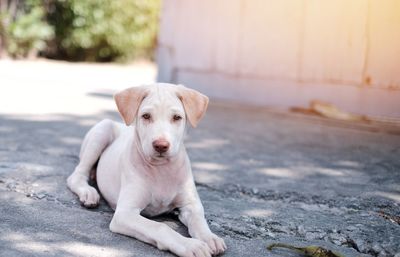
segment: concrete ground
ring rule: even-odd
[[[192,163],[197,185],[211,229],[224,238],[229,248],[224,256],[299,256],[291,251],[279,250],[267,251],[266,244],[273,242],[286,242],[300,246],[319,245],[339,252],[346,256],[400,256],[400,128],[383,124],[342,122],[281,111],[241,106],[213,101],[205,118],[198,128],[190,130],[186,140],[186,144]],[[111,97],[114,91],[134,84],[154,82],[155,70],[153,64],[141,63],[128,66],[71,64],[55,62],[21,62],[1,61],[0,69],[0,256],[173,256],[129,237],[110,233],[108,226],[113,214],[103,201],[98,209],[89,210],[81,207],[77,199],[66,187],[65,180],[78,162],[78,154],[81,140],[91,125],[104,118],[120,120]],[[157,218],[183,233],[187,233],[174,215]]]

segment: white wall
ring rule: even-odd
[[[311,99],[325,100],[352,112],[377,116],[400,117],[400,0],[337,0],[333,1],[305,0],[164,0],[162,9],[158,51],[159,81],[185,84],[201,91],[213,98],[219,98],[259,105],[284,107],[299,106],[307,107]]]

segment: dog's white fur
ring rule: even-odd
[[[115,99],[119,111],[126,125],[108,120],[104,120],[94,126],[87,134],[82,144],[79,163],[67,181],[68,187],[79,196],[80,201],[87,207],[97,206],[100,197],[96,189],[88,184],[89,176],[94,170],[94,165],[98,161],[96,176],[98,186],[104,198],[115,211],[110,227],[111,231],[133,237],[153,245],[162,250],[168,250],[179,256],[196,257],[203,257],[220,254],[226,250],[224,240],[211,232],[204,217],[204,210],[194,184],[190,162],[183,144],[183,140],[187,119],[194,128],[207,110],[208,98],[196,91],[180,85],[164,84],[159,83],[153,85],[130,88],[116,94]],[[166,225],[146,218],[170,211],[179,208],[181,222],[186,225],[192,238],[184,237]],[[155,149],[157,144],[165,149],[161,153]]]

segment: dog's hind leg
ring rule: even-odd
[[[90,129],[83,141],[80,153],[80,161],[71,175],[67,178],[67,185],[71,191],[78,195],[79,199],[84,206],[88,208],[92,208],[98,205],[100,198],[99,194],[96,189],[88,184],[89,178],[94,167],[103,152],[114,139],[114,128],[113,121],[109,120],[103,120]]]

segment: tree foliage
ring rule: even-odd
[[[2,50],[14,57],[25,57],[29,55],[35,55],[39,52],[43,55],[51,58],[81,61],[110,61],[119,60],[124,61],[136,57],[151,57],[155,47],[158,24],[158,17],[160,6],[160,0],[24,0],[0,0],[0,58]]]
[[[158,24],[158,16],[160,5],[160,0],[68,0],[54,0],[51,12],[49,12],[49,22],[55,27],[56,37],[57,53],[64,55],[67,59],[91,61],[99,61],[124,60],[139,56],[151,56],[153,50],[155,46]]]
[[[46,41],[52,39],[54,35],[53,28],[45,22],[45,10],[40,0],[17,1],[19,0],[2,0],[0,3],[0,46],[3,50],[3,55],[8,55],[17,58],[21,58],[36,55],[38,51],[44,50],[46,46]]]

